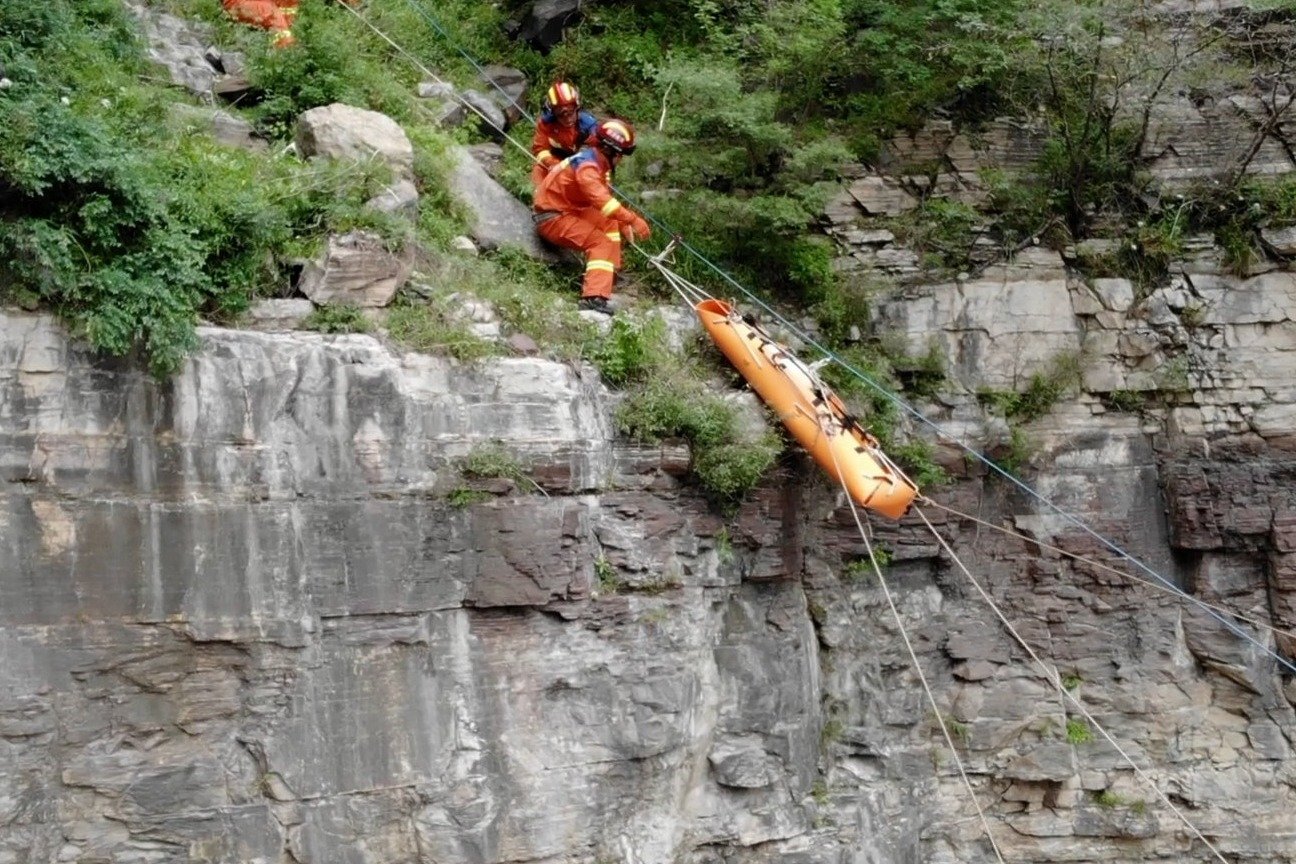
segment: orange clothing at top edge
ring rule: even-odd
[[[291,30],[298,12],[299,0],[222,0],[222,7],[226,14],[236,21],[270,31],[273,47],[288,47],[296,42]],[[360,0],[339,0],[349,6],[356,6]]]

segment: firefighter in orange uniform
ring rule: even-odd
[[[296,42],[291,31],[298,11],[299,0],[222,0],[222,6],[226,14],[237,21],[270,31],[273,47],[287,47]]]
[[[613,311],[608,301],[612,293],[616,271],[621,267],[623,231],[627,239],[647,238],[651,232],[645,219],[614,198],[610,187],[612,173],[621,158],[635,150],[635,133],[629,121],[610,119],[597,124],[593,142],[560,163],[548,173],[536,191],[533,217],[540,237],[557,246],[579,250],[585,254],[586,265],[579,308],[612,315]]]
[[[531,150],[536,159],[531,175],[533,186],[538,186],[550,170],[564,159],[575,154],[587,143],[596,130],[597,120],[591,113],[581,110],[580,94],[575,85],[562,81],[556,81],[547,91],[542,110],[534,131]]]

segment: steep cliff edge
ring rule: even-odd
[[[466,364],[392,352],[371,337],[202,330],[202,349],[164,385],[127,364],[94,358],[45,317],[9,311],[2,320],[5,529],[3,610],[5,786],[0,860],[389,861],[987,861],[989,852],[879,592],[847,566],[864,552],[841,501],[795,458],[727,524],[680,480],[688,454],[676,448],[636,448],[611,434],[609,394],[586,373],[531,358]],[[1208,835],[1238,861],[1279,862],[1292,854],[1291,696],[1262,654],[1164,593],[953,518],[938,525],[1030,640],[1047,653],[1104,725]],[[1103,740],[1080,734],[1057,695],[1020,655],[919,524],[876,525],[920,659],[955,727],[981,803],[1009,860],[1209,860]],[[1033,425],[1041,448],[1027,477],[1052,500],[1203,597],[1291,627],[1291,463],[1282,436],[1234,436],[1232,452],[1149,432],[1152,421],[1079,400]],[[935,502],[1111,565],[1095,542],[1000,483],[973,475],[931,494]],[[476,447],[500,441],[518,457],[535,483],[472,483],[461,468]],[[1240,347],[1290,330],[1287,317],[1245,314],[1217,321]],[[1257,395],[1290,379],[1272,349],[1250,379]],[[1035,270],[1008,270],[998,290],[1012,295]],[[1276,310],[1271,275],[1261,289]]]

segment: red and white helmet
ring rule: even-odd
[[[628,121],[619,119],[609,119],[600,122],[595,131],[595,137],[599,145],[621,155],[628,155],[634,152],[636,144],[633,126]]]
[[[548,89],[544,103],[545,109],[551,111],[560,108],[570,107],[579,109],[581,103],[580,94],[575,85],[560,80],[556,82]]]

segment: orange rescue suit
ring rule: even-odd
[[[552,109],[544,109],[536,124],[530,149],[536,159],[531,176],[533,185],[539,185],[550,170],[566,158],[575,154],[595,132],[598,124],[595,116],[586,111],[579,111],[574,126],[563,126]]]
[[[222,6],[226,14],[237,21],[271,31],[273,44],[277,47],[285,47],[295,42],[291,29],[298,11],[299,0],[222,0]]]
[[[541,237],[557,246],[579,250],[585,254],[586,264],[581,296],[610,298],[615,276],[622,263],[622,227],[629,229],[636,238],[647,238],[650,232],[647,221],[614,198],[610,186],[613,166],[602,152],[594,147],[586,147],[551,170],[536,191],[534,207],[537,230]]]

